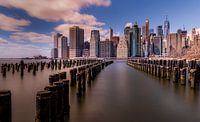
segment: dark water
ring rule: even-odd
[[[186,86],[186,87],[181,86],[165,81],[161,81],[143,72],[134,69],[126,65],[126,63],[121,61],[116,61],[115,63],[109,66],[100,73],[95,80],[91,85],[87,87],[87,90],[84,96],[80,98],[77,97],[75,88],[71,88],[70,93],[70,100],[71,108],[69,121],[72,122],[166,122],[200,122],[200,111],[199,90],[192,90]],[[21,79],[19,74],[12,75],[11,72],[5,79],[0,76],[0,89],[10,89],[12,93],[12,106],[13,122],[34,122],[35,112],[35,100],[36,92],[43,89],[48,83],[48,75],[57,71],[45,70],[45,71],[37,73],[36,77],[31,74],[25,73],[24,79]]]

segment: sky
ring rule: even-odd
[[[176,32],[177,29],[183,29],[184,26],[189,32],[193,27],[200,28],[200,0],[39,0],[0,0],[0,58],[12,58],[31,57],[35,55],[41,55],[50,56],[50,51],[53,46],[52,35],[53,33],[60,32],[68,37],[69,33],[69,28],[75,25],[79,26],[85,30],[85,41],[89,41],[90,36],[90,32],[92,29],[96,29],[100,30],[101,40],[104,40],[108,35],[108,30],[110,27],[113,28],[115,35],[122,35],[124,27],[128,23],[137,21],[140,27],[145,24],[145,19],[149,18],[150,24],[150,28],[153,28],[155,31],[156,26],[163,25],[166,16],[167,14],[169,19],[171,28],[170,29],[171,32]]]

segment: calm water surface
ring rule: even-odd
[[[126,63],[122,61],[116,61],[115,63],[109,66],[100,73],[90,86],[88,84],[87,90],[84,96],[79,98],[77,97],[75,88],[70,88],[70,100],[71,108],[69,121],[72,122],[200,122],[200,111],[199,90],[193,90],[187,87],[180,86],[167,81],[162,81],[151,76],[143,72],[134,69],[126,65]],[[19,74],[13,74],[9,73],[6,78],[2,78],[0,75],[0,89],[10,89],[12,93],[12,110],[13,122],[34,122],[35,114],[35,99],[37,91],[42,90],[48,83],[48,75],[59,71],[46,70],[42,72],[39,71],[36,76],[33,76],[32,73],[26,73],[22,80]]]

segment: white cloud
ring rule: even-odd
[[[92,6],[110,6],[111,4],[111,0],[39,0],[41,1],[33,0],[1,0],[0,2],[0,6],[8,7],[12,7],[22,9],[26,11],[30,16],[34,17],[48,21],[57,21],[62,20],[69,23],[73,23],[82,24],[87,23],[96,26],[104,24],[105,23],[97,22],[95,17],[91,15],[83,14],[80,13],[81,8]]]
[[[8,41],[0,37],[0,44],[7,44],[8,42]]]
[[[10,37],[10,38],[15,40],[18,41],[25,42],[27,41],[35,43],[51,43],[52,41],[51,37],[47,35],[33,32],[17,32],[13,33]]]
[[[91,30],[98,30],[100,31],[101,39],[101,40],[105,40],[105,38],[108,38],[109,31],[108,29],[104,29],[99,27],[90,26],[83,24],[62,24],[58,26],[55,28],[56,31],[61,33],[69,37],[69,28],[75,25],[81,27],[79,28],[83,28],[84,30],[85,41],[89,41],[90,40]]]
[[[22,30],[22,27],[30,25],[31,22],[27,20],[21,19],[16,19],[5,15],[1,13],[0,14],[0,29],[6,31],[18,31]]]
[[[69,28],[75,25],[79,26],[85,30],[85,40],[89,41],[90,35],[92,29],[96,29],[100,30],[101,37],[101,41],[108,37],[109,31],[100,27],[106,24],[103,22],[99,22],[95,16],[81,13],[81,9],[86,7],[93,6],[103,6],[107,7],[111,5],[111,0],[39,0],[41,1],[35,0],[0,0],[0,6],[3,6],[9,8],[15,8],[23,10],[27,12],[27,14],[33,17],[47,21],[63,21],[64,24],[59,25],[54,29],[57,31],[63,33],[63,34],[68,36],[69,32]],[[0,29],[10,31],[18,31],[20,32],[15,32],[11,34],[10,39],[12,39],[23,42],[28,41],[36,43],[47,43],[51,42],[51,37],[47,35],[33,32],[22,32],[22,28],[21,27],[29,25],[32,22],[25,20],[22,19],[17,21],[11,20],[13,21],[8,21],[6,25],[2,26],[0,22]],[[41,47],[36,47],[32,45],[18,44],[8,42],[10,43],[6,44],[0,45],[0,50],[2,53],[1,57],[21,57],[32,56],[38,54],[46,55],[50,56],[50,49],[45,49]],[[15,54],[17,55],[13,55],[13,52],[17,53]],[[10,50],[11,51],[6,51],[6,50]]]
[[[133,26],[132,22],[128,22],[125,24],[125,28],[128,27],[132,27]]]

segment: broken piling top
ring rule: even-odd
[[[11,96],[11,91],[9,90],[0,90],[0,98],[4,96]]]

